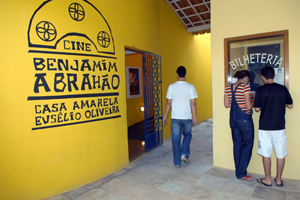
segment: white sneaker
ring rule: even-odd
[[[190,163],[189,159],[183,154],[181,157],[181,160],[186,163]]]

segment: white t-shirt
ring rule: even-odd
[[[198,97],[197,94],[195,87],[191,84],[190,84],[185,81],[177,81],[169,86],[168,89],[166,97],[168,99],[172,99],[172,109],[171,118],[174,119],[192,119],[191,106],[191,99],[194,99]]]

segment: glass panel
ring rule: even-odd
[[[229,57],[228,82],[230,85],[233,81],[234,74],[238,71],[245,69],[251,72],[251,78],[250,82],[251,90],[255,91],[259,86],[263,84],[261,77],[260,78],[261,69],[266,66],[272,66],[275,70],[276,77],[274,81],[279,84],[284,85],[285,81],[284,79],[285,67],[285,59],[284,50],[285,46],[284,41],[284,36],[278,36],[276,37],[272,37],[255,39],[240,41],[232,41],[229,45]]]

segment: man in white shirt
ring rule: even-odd
[[[190,144],[192,137],[192,126],[197,124],[196,114],[197,110],[195,98],[198,98],[197,93],[194,86],[190,84],[185,81],[186,71],[185,67],[181,66],[177,68],[177,75],[178,81],[170,85],[167,92],[166,98],[168,99],[167,101],[165,113],[164,117],[163,122],[166,126],[168,119],[168,114],[172,105],[171,120],[171,126],[172,144],[174,160],[173,160],[175,167],[181,167],[181,161],[184,161],[185,163],[189,163],[190,148]],[[184,137],[181,145],[181,133],[182,133]]]

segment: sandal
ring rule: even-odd
[[[283,184],[283,182],[281,179],[281,184],[277,184],[276,177],[274,180],[277,186],[281,187],[285,186]]]
[[[272,185],[273,184],[269,184],[271,185],[264,183],[262,179],[264,178],[260,178],[256,180],[258,181],[257,182],[264,185],[268,187],[271,187]]]
[[[247,175],[248,176],[246,176],[242,178],[240,178],[240,180],[253,181],[255,180],[255,178]]]

